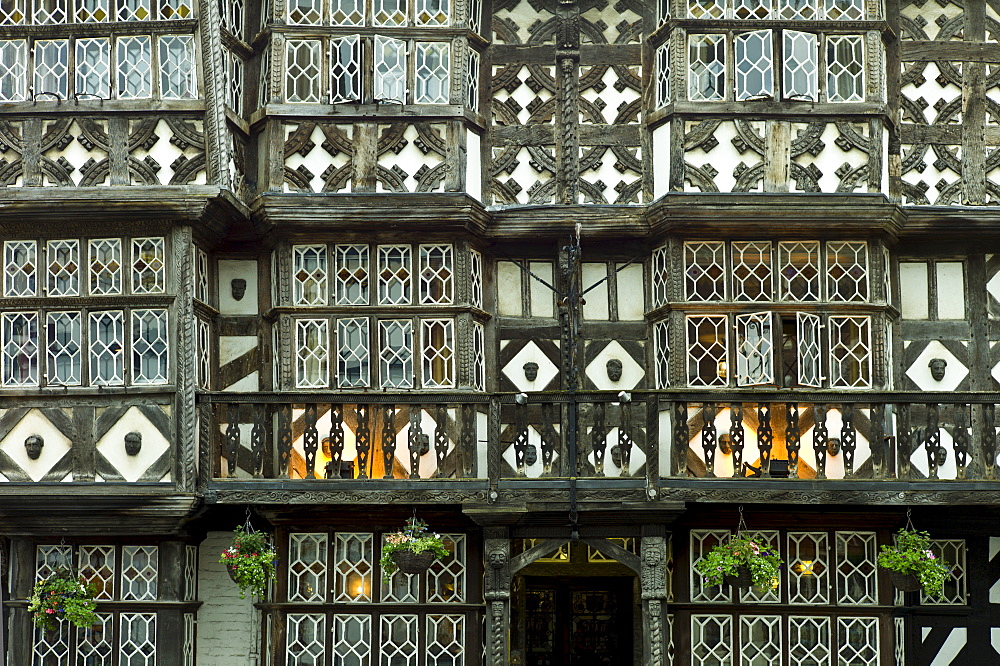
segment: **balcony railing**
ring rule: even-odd
[[[201,418],[212,424],[203,430],[203,447],[213,479],[361,479],[488,479],[493,486],[503,480],[573,477],[573,459],[577,477],[659,480],[682,477],[780,478],[797,479],[996,480],[998,393],[930,393],[908,392],[863,393],[726,391],[716,392],[678,390],[656,392],[516,395],[460,393],[420,394],[324,394],[220,393],[199,395]],[[571,404],[576,403],[575,438],[571,436]]]

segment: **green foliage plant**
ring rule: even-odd
[[[221,552],[219,562],[228,568],[234,581],[240,587],[240,599],[245,598],[247,590],[261,598],[265,595],[269,583],[276,578],[277,553],[267,533],[255,531],[248,527],[237,526],[234,531],[233,544]]]
[[[930,536],[927,532],[908,529],[901,529],[895,534],[895,545],[882,545],[876,563],[881,567],[904,575],[911,574],[917,578],[925,594],[939,599],[943,594],[944,583],[951,575],[951,566],[935,556],[931,549]]]
[[[437,560],[443,560],[450,554],[441,539],[439,534],[429,532],[427,523],[414,517],[407,520],[402,531],[385,535],[385,542],[381,551],[380,563],[383,580],[387,583],[398,568],[392,556],[396,551],[410,551],[414,553],[432,552]]]
[[[57,630],[60,621],[67,620],[77,627],[88,628],[98,622],[95,600],[96,589],[92,584],[86,583],[67,569],[61,568],[36,583],[29,598],[28,611],[32,616],[35,625],[45,630]]]
[[[709,587],[723,584],[725,576],[737,576],[741,566],[749,569],[754,586],[762,588],[770,588],[778,582],[778,575],[782,562],[776,550],[770,545],[752,533],[740,532],[735,536],[714,546],[701,560],[694,564],[694,568],[703,578],[705,585]]]

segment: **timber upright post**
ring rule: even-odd
[[[486,613],[487,627],[485,639],[486,643],[486,662],[488,666],[509,666],[509,646],[510,594],[511,586],[510,535],[508,527],[487,527],[484,531],[484,552]]]
[[[643,633],[643,663],[649,666],[664,666],[667,662],[667,648],[670,638],[668,634],[670,630],[665,621],[668,595],[666,579],[666,533],[664,525],[643,525],[641,540],[640,584],[641,594]]]

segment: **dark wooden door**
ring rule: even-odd
[[[633,607],[632,580],[628,578],[527,578],[526,583],[526,631],[525,642],[527,666],[633,666],[633,640],[632,631]]]

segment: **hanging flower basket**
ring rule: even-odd
[[[426,571],[435,559],[444,559],[450,554],[438,534],[429,532],[426,523],[414,517],[408,520],[403,531],[385,535],[385,542],[382,548],[380,562],[383,580],[387,583],[397,570],[409,574],[417,574]]]
[[[255,531],[248,526],[235,528],[233,543],[220,554],[219,562],[224,565],[230,577],[240,588],[240,599],[245,598],[247,591],[259,597],[263,597],[267,590],[268,584],[276,578],[277,553],[267,533]]]
[[[951,568],[949,564],[937,558],[931,549],[930,537],[928,533],[905,528],[898,531],[895,536],[894,545],[883,545],[877,560],[878,566],[890,570],[894,586],[905,592],[922,591],[929,596],[940,598],[943,594],[944,583],[951,575]]]
[[[694,564],[694,570],[703,577],[704,584],[710,587],[725,583],[737,588],[744,588],[752,586],[768,588],[776,584],[782,561],[772,546],[755,535],[747,532],[741,532],[728,540],[718,544]]]
[[[734,574],[727,574],[723,576],[723,582],[733,588],[740,589],[750,588],[753,584],[752,572],[748,566],[739,566]]]
[[[96,589],[92,584],[86,584],[77,576],[67,569],[59,569],[46,578],[36,583],[29,598],[28,610],[32,615],[35,625],[47,631],[56,630],[61,620],[67,620],[77,627],[88,628],[99,621],[95,612],[96,604],[94,600]]]

